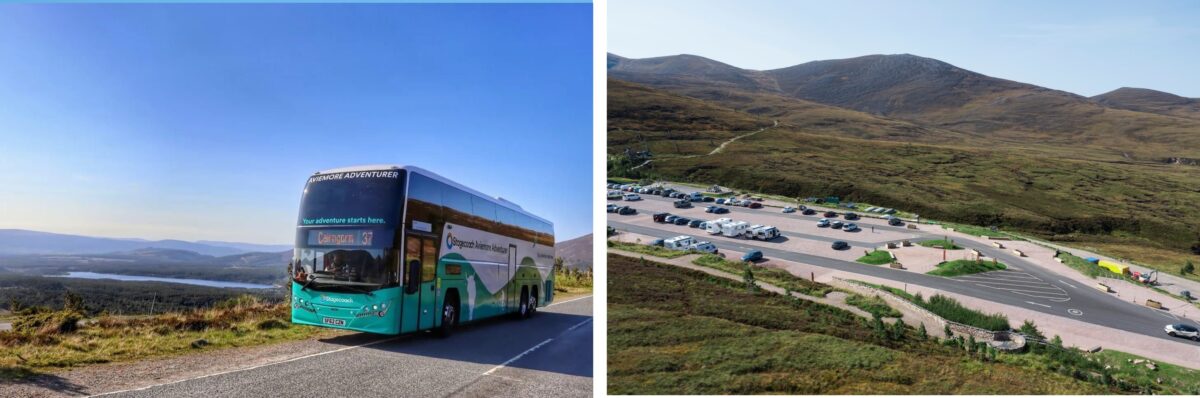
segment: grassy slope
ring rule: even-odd
[[[785,111],[793,119],[824,120],[813,127],[791,121],[770,130],[733,142],[720,154],[656,161],[638,172],[672,180],[715,183],[790,197],[837,195],[849,200],[902,208],[927,218],[986,226],[995,225],[1082,247],[1093,247],[1118,256],[1139,260],[1174,274],[1185,258],[1200,262],[1200,257],[1190,254],[1190,246],[1200,243],[1200,207],[1191,205],[1200,201],[1200,174],[1195,167],[1132,161],[1082,145],[1067,146],[1009,142],[982,143],[973,135],[954,137],[940,131],[917,130],[916,137],[897,142],[877,137],[897,129],[848,118],[827,119],[827,115]],[[686,131],[662,135],[686,135],[691,142],[712,142],[680,153],[699,154],[738,131]],[[697,99],[663,93],[654,102],[680,105],[675,112],[690,112],[686,103]],[[624,102],[621,86],[610,92],[610,106]],[[615,153],[622,148],[610,134],[609,151]],[[625,119],[638,117],[639,113],[627,111]]]
[[[785,270],[764,267],[749,263],[728,260],[716,255],[706,254],[693,261],[694,264],[719,270],[736,275],[744,275],[745,267],[749,264],[756,280],[764,282],[786,289],[790,289],[795,292],[816,297],[823,297],[834,289],[830,286],[818,283],[796,276]]]
[[[839,309],[764,293],[751,294],[733,282],[679,269],[612,255],[608,257],[609,292],[608,329],[608,389],[611,394],[751,394],[774,393],[811,394],[1090,394],[1106,392],[1098,387],[1055,374],[1045,374],[1025,368],[967,358],[961,351],[930,342],[881,340],[871,335],[868,321]]]
[[[875,250],[856,260],[856,261],[867,264],[878,265],[890,264],[892,260],[889,252],[881,250]]]

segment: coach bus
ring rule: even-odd
[[[288,271],[292,279],[292,319],[293,323],[384,334],[397,334],[430,330],[446,336],[457,324],[510,314],[526,319],[553,299],[553,224],[504,199],[490,197],[431,172],[412,166],[377,165],[333,169],[318,172],[309,177],[302,195],[295,239],[294,257]]]

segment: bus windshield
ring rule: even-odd
[[[395,266],[396,262],[387,250],[374,248],[298,248],[296,255],[298,261],[294,268],[293,278],[297,283],[319,289],[338,287],[343,289],[368,291],[394,284]]]
[[[403,201],[403,180],[399,171],[377,171],[373,172],[351,172],[312,176],[306,185],[301,202],[298,226],[347,225],[381,225],[394,226],[397,222]]]

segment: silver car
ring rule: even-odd
[[[1173,337],[1182,337],[1191,339],[1196,341],[1200,341],[1200,330],[1193,326],[1185,324],[1169,324],[1164,327],[1164,331],[1169,335]]]

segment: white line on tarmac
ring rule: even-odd
[[[489,375],[520,359],[526,355],[553,341],[556,338],[549,338],[519,354],[481,374],[484,375]],[[592,321],[591,317],[567,329],[563,332],[564,334]]]
[[[1060,279],[1058,281],[1061,283],[1074,289],[1077,287],[1064,281]]]
[[[1026,288],[1041,289],[1049,289],[1059,291],[1065,291],[1059,287],[1043,283],[1037,284],[1027,284],[1011,283],[988,281],[971,280],[971,282],[978,284],[1003,285],[1008,286],[1014,286]],[[1009,288],[1004,288],[996,287],[999,289],[1007,289]]]
[[[1027,303],[1044,307],[1049,308],[1053,308],[1049,305],[1048,305],[1027,301],[1025,302]]]

